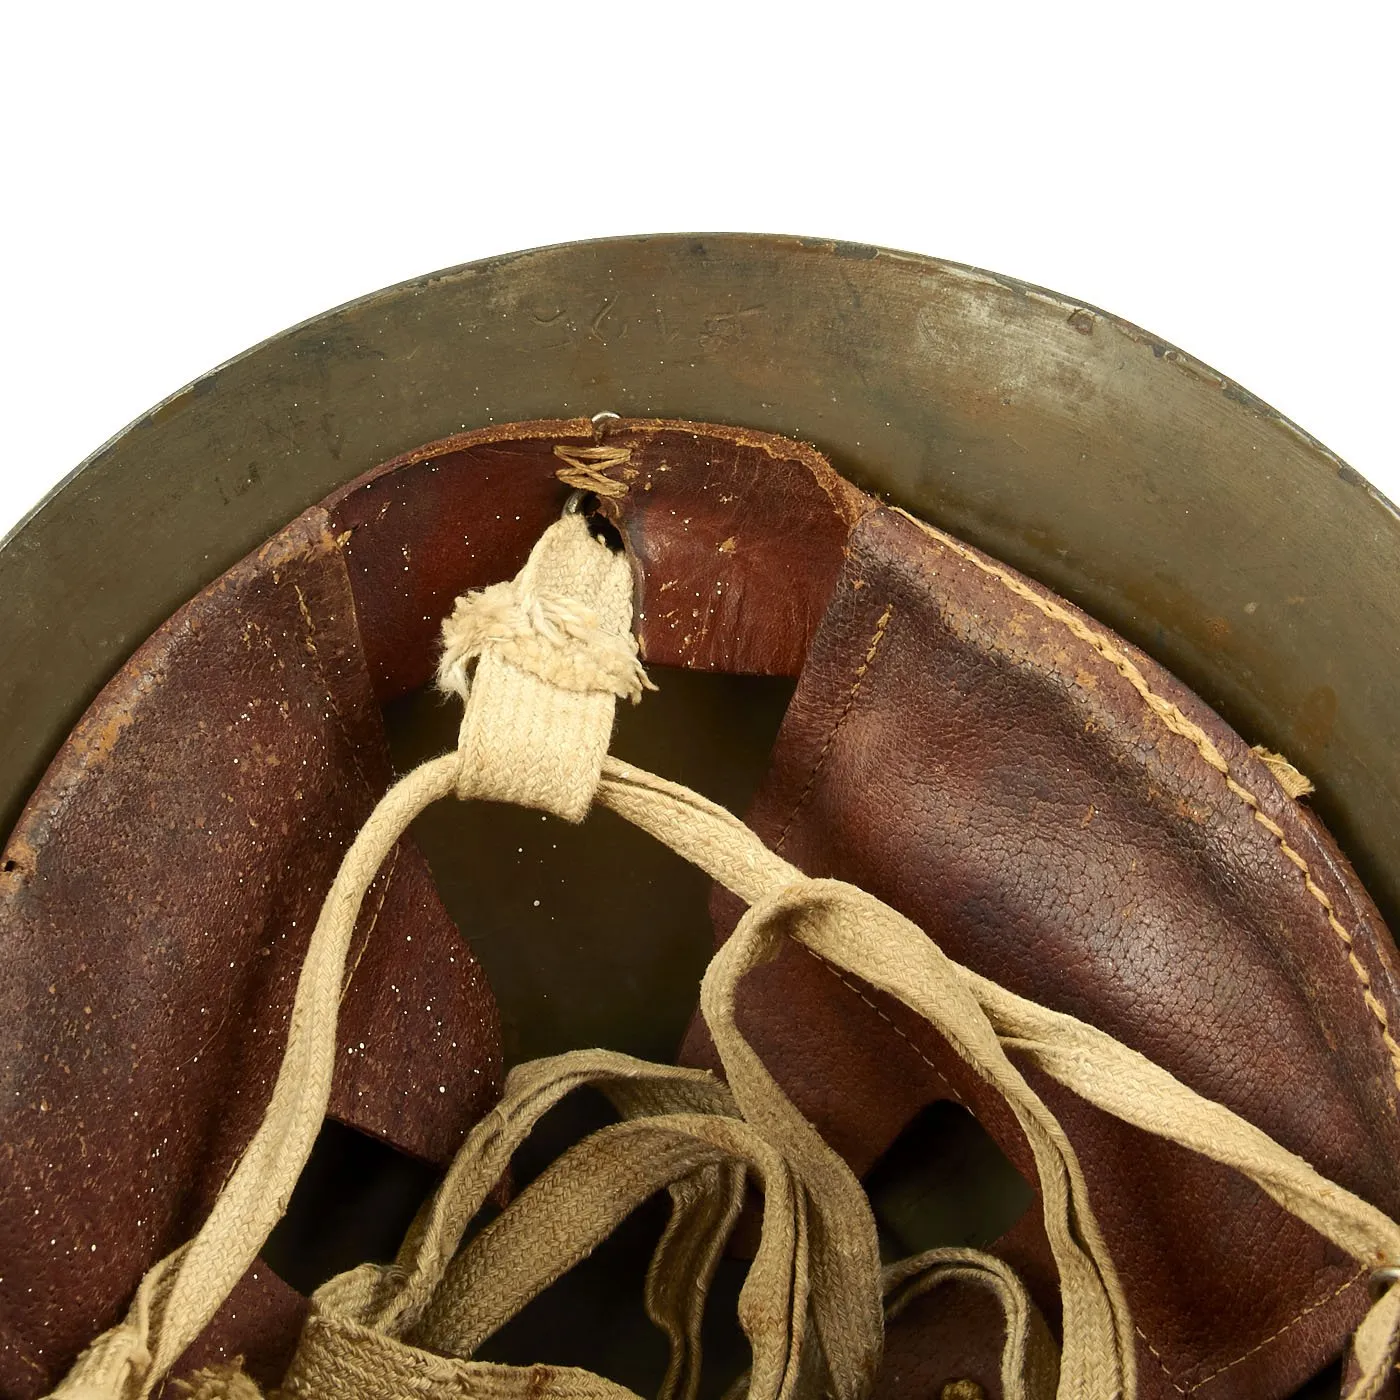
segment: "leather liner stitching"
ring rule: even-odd
[[[1059,622],[1112,666],[1125,678],[1167,729],[1194,744],[1202,759],[1223,777],[1226,787],[1251,811],[1254,821],[1273,837],[1282,855],[1301,873],[1305,889],[1320,906],[1331,929],[1345,949],[1349,965],[1361,988],[1364,1002],[1379,1026],[1381,1038],[1391,1061],[1395,1086],[1400,1090],[1400,1046],[1390,1028],[1388,1011],[1375,995],[1369,969],[1359,960],[1354,945],[1354,935],[1339,921],[1332,898],[1316,884],[1307,860],[1289,843],[1283,829],[1263,811],[1257,797],[1235,779],[1229,765],[1209,736],[1173,703],[1153,691],[1137,666],[1102,634],[1090,628],[1064,608],[1040,595],[1011,575],[984,560],[942,532],[901,510],[896,512],[957,555],[991,577],[1053,621]]]
[[[313,660],[316,672],[325,692],[326,698],[351,758],[355,770],[371,799],[375,798],[376,788],[370,781],[359,760],[358,747],[352,740],[347,723],[337,703],[316,644],[317,628],[309,605],[300,585],[293,583],[299,611],[306,628],[304,643]],[[342,1005],[379,921],[396,873],[401,844],[396,843],[381,889],[380,896],[353,965],[344,976],[340,1000]]]
[[[1286,854],[1291,850],[1280,829],[1260,812],[1256,800],[1230,778],[1228,765],[1207,735],[1195,725],[1171,702],[1155,694],[1132,661],[1069,613],[1044,599],[1009,575],[980,560],[948,536],[901,510],[900,514],[961,557],[998,580],[1050,618],[1060,622],[1118,669],[1169,729],[1192,741],[1209,764],[1225,774],[1232,791],[1249,797],[1255,819],[1268,826]],[[843,706],[830,730],[805,785],[772,849],[778,853],[811,792],[838,734],[851,713],[860,690],[882,642],[895,609],[887,603]],[[1163,1357],[1135,1321],[1134,1329],[1175,1391],[1186,1397],[1263,1349],[1302,1320],[1353,1286],[1366,1271],[1364,1266],[1334,1292],[1310,1304],[1266,1338],[1185,1389],[1178,1382]],[[793,940],[832,975],[857,994],[907,1042],[916,1054],[952,1092],[946,1078],[901,1028],[833,966],[799,940]],[[1400,1085],[1400,1050],[1390,1035],[1383,1008],[1379,1008],[1383,1037],[1397,1064],[1396,1079]],[[1294,851],[1290,857],[1306,871],[1306,862]],[[1338,927],[1329,902],[1325,904],[1334,930]],[[1317,889],[1308,874],[1309,891]],[[1207,755],[1207,750],[1215,755],[1215,763]],[[1325,892],[1315,892],[1326,901]]]
[[[1135,1333],[1153,1357],[1159,1369],[1168,1382],[1177,1393],[1183,1396],[1187,1396],[1203,1382],[1199,1382],[1189,1389],[1180,1384],[1167,1364],[1164,1358],[1138,1324],[1134,1321],[1133,1325]]]
[[[839,968],[806,944],[798,942],[799,946],[825,968],[840,982],[856,995],[903,1039],[913,1052],[934,1074],[945,1086],[956,1103],[965,1108],[962,1098],[937,1065],[925,1054],[908,1034],[854,982],[848,979]]]
[[[1264,1348],[1312,1313],[1334,1301],[1360,1281],[1367,1272],[1367,1266],[1363,1266],[1331,1293],[1318,1299],[1269,1336],[1244,1353],[1194,1383],[1184,1394],[1193,1393]]]
[[[780,853],[793,824],[809,798],[839,733],[852,711],[865,678],[879,651],[894,611],[893,604],[888,604],[879,619],[862,663],[856,668],[853,681],[843,707],[833,725],[811,770],[806,784],[777,838],[773,850]]]
[[[312,658],[317,675],[321,682],[329,705],[348,750],[353,765],[372,801],[376,800],[377,789],[370,781],[359,760],[358,746],[352,739],[345,718],[336,702],[332,686],[323,665],[316,643],[317,629],[304,593],[299,584],[293,583],[300,614],[306,627],[305,646]]]
[[[344,975],[339,1004],[343,1005],[362,960],[370,944],[396,873],[399,856],[403,846],[397,842],[393,849],[388,869],[383,881],[379,898],[353,964]]]
[[[1363,1266],[1335,1290],[1311,1303],[1281,1327],[1245,1352],[1189,1386],[1181,1385],[1165,1359],[1139,1325],[1134,1321],[1134,1331],[1152,1355],[1165,1378],[1180,1395],[1189,1396],[1263,1349],[1312,1313],[1333,1301],[1357,1283],[1367,1271]],[[806,945],[799,943],[800,947],[824,967],[839,981],[855,994],[905,1041],[913,1052],[941,1081],[960,1105],[963,1101],[946,1077],[897,1023],[834,965]]]

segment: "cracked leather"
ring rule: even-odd
[[[274,1079],[302,953],[341,855],[391,779],[387,747],[358,636],[346,567],[321,510],[313,510],[221,579],[157,631],[101,694],[48,771],[8,843],[0,883],[0,1032],[10,1091],[0,1106],[5,1169],[0,1175],[0,1394],[19,1396],[47,1391],[96,1332],[117,1322],[146,1267],[192,1234],[260,1119]],[[499,1090],[496,1006],[475,962],[442,908],[423,858],[403,841],[369,893],[349,958],[355,973],[344,1001],[332,1115],[428,1161],[443,1162]],[[259,1263],[215,1321],[205,1354],[245,1354],[254,1372],[276,1373],[299,1328],[304,1302]],[[440,1066],[453,1061],[466,1070],[445,1078]]]
[[[1392,1067],[1355,969],[1396,1024],[1395,950],[1331,840],[1211,712],[1137,652],[1012,573],[881,508],[847,484],[809,447],[743,429],[624,419],[608,441],[631,449],[624,500],[606,505],[634,560],[641,653],[649,662],[801,678],[752,821],[804,869],[855,880],[915,919],[952,954],[1025,994],[1091,1020],[1242,1113],[1393,1214],[1399,1141]],[[439,623],[458,593],[512,576],[565,497],[553,447],[591,441],[587,422],[568,420],[485,429],[421,449],[351,482],[220,579],[160,629],[98,697],[32,797],[0,863],[0,1049],[8,1088],[0,1104],[0,1394],[22,1398],[46,1391],[94,1333],[118,1318],[143,1270],[195,1228],[259,1119],[275,1070],[301,949],[342,852],[392,777],[380,707],[429,679]],[[1144,1338],[1139,1363],[1144,1395],[1281,1396],[1337,1352],[1366,1299],[1355,1268],[1228,1173],[1132,1132],[1040,1083],[1077,1145]],[[498,1093],[501,1055],[494,999],[407,838],[372,888],[351,953],[332,1115],[428,1162],[443,1163]],[[744,987],[745,1024],[800,1105],[863,1171],[926,1103],[949,1096],[970,1105],[1024,1173],[1027,1154],[1007,1116],[923,1023],[798,954],[781,959]],[[981,1303],[938,1292],[895,1325],[877,1393],[900,1398],[969,1375],[995,1396],[1000,1326]],[[176,1372],[242,1353],[255,1377],[275,1379],[298,1331],[305,1301],[259,1261]],[[1202,726],[1257,815],[1128,682],[1114,657],[1130,659],[1154,694]],[[1049,1308],[1055,1275],[1032,1214],[998,1244]]]
[[[392,778],[380,706],[429,679],[440,623],[458,593],[512,576],[566,497],[554,445],[591,443],[589,423],[573,420],[480,430],[395,460],[350,483],[224,575],[161,627],[99,695],[34,792],[0,859],[0,1060],[0,1396],[44,1394],[97,1332],[119,1320],[144,1270],[193,1234],[259,1120],[272,1087],[302,951],[343,852]],[[741,671],[795,673],[827,602],[851,522],[869,503],[808,447],[744,430],[647,421],[618,432],[633,448],[633,509],[619,522],[640,559],[639,623],[648,659]],[[403,839],[370,891],[350,955],[330,1116],[441,1166],[500,1092],[501,1056],[497,1007],[471,951],[441,905],[423,857]],[[300,1328],[306,1302],[259,1260],[176,1372],[241,1355],[257,1379],[278,1380]]]
[[[1396,1070],[1381,1018],[1400,1025],[1395,948],[1374,907],[1321,825],[1284,793],[1247,744],[1191,693],[1136,649],[1012,570],[891,510],[878,510],[858,523],[832,604],[816,636],[774,752],[772,769],[747,818],[763,838],[808,873],[855,882],[913,919],[952,956],[1022,995],[1093,1023],[1255,1123],[1331,1177],[1394,1215],[1400,1208]],[[1027,1072],[1073,1140],[1140,1334],[1138,1373],[1142,1396],[1284,1397],[1333,1359],[1368,1304],[1365,1272],[1235,1173],[1108,1117],[1036,1072]],[[1032,1183],[1028,1148],[1004,1108],[930,1027],[887,998],[847,979],[794,943],[740,989],[740,1024],[794,1100],[859,1171],[867,1171],[924,1105],[950,1097],[968,1106]],[[1030,1219],[1000,1243],[1053,1317],[1052,1273],[1041,1232]],[[915,1395],[898,1375],[949,1380],[969,1358],[949,1354],[947,1366],[886,1368],[878,1394]],[[1228,779],[1180,729],[1195,726],[1228,766]],[[684,1059],[713,1062],[705,1031],[695,1025]],[[990,1353],[973,1369],[990,1394],[999,1393]],[[731,928],[738,911],[724,894],[715,899],[720,929]]]

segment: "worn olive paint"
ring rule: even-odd
[[[294,514],[349,477],[420,442],[490,422],[613,410],[744,424],[813,441],[846,474],[1034,575],[1129,637],[1193,685],[1249,738],[1282,750],[1319,783],[1315,801],[1395,925],[1400,902],[1400,514],[1355,472],[1269,407],[1183,353],[1104,313],[1006,278],[908,254],[813,240],[726,235],[646,237],[560,246],[476,263],[379,292],[277,336],[179,392],[99,450],[0,546],[0,586],[8,621],[0,636],[0,830],[7,830],[54,750],[102,683],[165,615]]]

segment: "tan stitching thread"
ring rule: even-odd
[[[347,747],[352,764],[373,800],[377,793],[375,785],[371,783],[360,762],[357,746],[351,737],[347,723],[337,703],[316,644],[317,629],[304,593],[300,586],[294,583],[293,586],[307,633],[304,643],[313,660],[317,674],[325,691],[327,700]]]
[[[1382,1041],[1392,1062],[1394,1082],[1400,1090],[1400,1044],[1392,1032],[1386,1008],[1374,994],[1370,972],[1355,953],[1353,934],[1338,920],[1332,899],[1316,883],[1306,859],[1290,845],[1281,827],[1264,813],[1256,796],[1235,780],[1228,763],[1209,737],[1172,702],[1154,693],[1139,668],[1101,633],[1096,632],[1062,606],[1040,595],[1016,578],[979,557],[947,535],[901,510],[897,512],[958,556],[995,579],[1047,617],[1058,622],[1112,665],[1136,690],[1153,713],[1171,731],[1193,743],[1203,760],[1223,777],[1226,787],[1250,810],[1254,820],[1275,839],[1281,853],[1302,875],[1305,889],[1324,911],[1328,925],[1346,950],[1349,965],[1361,987],[1364,1002],[1379,1025]]]
[[[888,604],[878,621],[863,661],[855,670],[853,681],[843,707],[829,733],[808,778],[807,782],[777,838],[773,848],[775,852],[780,852],[797,816],[805,805],[825,764],[837,736],[851,713],[865,678],[879,650],[894,612],[893,604]]]
[[[1357,1283],[1368,1272],[1365,1265],[1330,1294],[1317,1300],[1269,1336],[1244,1353],[1193,1384],[1185,1394],[1193,1393],[1235,1366],[1243,1362],[1277,1339],[1310,1314],[1332,1302]]]
[[[1252,750],[1291,798],[1297,800],[1316,792],[1312,781],[1284,756],[1261,745],[1254,745]]]
[[[616,499],[626,495],[630,483],[639,473],[626,465],[632,456],[632,449],[623,447],[594,446],[581,448],[561,444],[554,447],[554,455],[567,465],[556,471],[556,477],[562,483],[575,489],[594,493],[605,498]],[[620,467],[621,481],[606,475],[614,467]]]
[[[1134,1321],[1134,1330],[1139,1339],[1144,1343],[1156,1362],[1160,1370],[1170,1384],[1182,1396],[1190,1395],[1190,1391],[1179,1384],[1166,1362],[1151,1341],[1138,1325]]]
[[[797,816],[808,799],[838,734],[850,713],[867,674],[879,650],[894,612],[893,604],[889,604],[879,619],[863,660],[854,673],[853,681],[842,709],[827,736],[802,793],[792,809],[774,845],[775,852],[780,850]],[[900,1026],[856,985],[845,977],[840,969],[798,939],[793,941],[864,1002],[906,1042],[914,1053],[944,1084],[959,1104],[963,1101],[941,1070],[931,1061]]]
[[[394,847],[378,901],[358,953],[353,964],[346,973],[343,980],[340,1002],[343,1005],[362,959],[369,946],[384,906],[396,872],[398,859],[403,846],[399,842]]]
[[[305,645],[313,659],[318,677],[321,681],[326,697],[359,778],[372,799],[376,792],[359,760],[357,746],[352,740],[344,717],[336,701],[316,644],[317,629],[308,603],[301,587],[293,583],[299,610],[306,628]],[[342,1005],[382,913],[396,871],[401,845],[395,844],[380,896],[354,964],[344,978],[341,996]],[[266,643],[271,650],[271,642],[264,637]]]
[[[1154,1358],[1166,1379],[1179,1394],[1186,1397],[1264,1348],[1309,1315],[1334,1300],[1360,1280],[1367,1270],[1364,1265],[1332,1293],[1310,1304],[1276,1331],[1244,1353],[1188,1387],[1183,1387],[1177,1380],[1164,1358],[1149,1338],[1135,1322],[1134,1331]],[[963,1101],[946,1077],[899,1025],[834,965],[806,945],[799,942],[800,947],[822,965],[888,1024],[909,1046],[912,1051],[941,1081],[960,1105]]]
[[[965,1107],[962,1098],[935,1063],[929,1059],[907,1033],[855,983],[846,977],[841,969],[804,943],[794,939],[793,941],[858,997],[902,1038],[914,1053],[935,1075],[944,1085],[957,1103]]]
[[[853,681],[842,709],[829,732],[804,788],[775,843],[774,850],[780,850],[793,823],[810,795],[838,733],[852,710],[865,678],[879,650],[894,612],[893,604],[889,604],[879,619],[863,660],[854,673]],[[958,1104],[964,1101],[940,1069],[896,1022],[837,967],[804,943],[794,939],[795,943],[840,982],[856,995],[903,1039],[917,1057],[944,1085]]]
[[[1275,838],[1283,854],[1303,873],[1306,887],[1327,911],[1329,924],[1346,945],[1353,970],[1360,976],[1366,974],[1351,948],[1352,938],[1336,919],[1330,899],[1316,885],[1303,857],[1290,846],[1281,828],[1263,813],[1256,798],[1233,779],[1228,764],[1208,736],[1174,704],[1153,692],[1138,667],[1107,640],[1064,609],[1038,595],[1010,575],[986,563],[946,535],[902,511],[897,512],[1052,619],[1060,622],[1119,671],[1168,729],[1193,743],[1205,761],[1224,776],[1228,788],[1249,807],[1255,819]],[[886,606],[862,664],[858,667],[845,703],[831,729],[804,788],[774,845],[775,851],[780,849],[812,789],[838,734],[849,716],[893,613],[893,605]],[[1173,1388],[1185,1397],[1250,1357],[1355,1284],[1365,1272],[1364,1267],[1331,1294],[1311,1304],[1266,1338],[1186,1389],[1179,1384],[1161,1354],[1135,1322],[1134,1329]],[[908,1043],[915,1054],[947,1085],[947,1079],[898,1025],[826,960],[799,942],[802,947],[882,1018]],[[1391,1036],[1384,1008],[1375,1001],[1367,975],[1362,982],[1365,999],[1381,1023],[1382,1037],[1396,1066],[1396,1083],[1400,1086],[1400,1048]]]

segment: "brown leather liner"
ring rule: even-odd
[[[650,662],[802,678],[754,823],[807,870],[850,877],[914,917],[952,953],[1027,995],[1085,1016],[1219,1098],[1394,1214],[1400,1144],[1391,1062],[1322,895],[1393,1024],[1400,1023],[1393,945],[1340,854],[1231,731],[1158,667],[1031,583],[884,510],[842,481],[812,449],[738,428],[622,420],[606,441],[629,449],[627,499],[610,505],[637,570],[639,638]],[[0,1034],[8,1088],[0,1100],[0,1394],[28,1397],[49,1388],[93,1332],[118,1317],[143,1268],[194,1228],[258,1120],[274,1071],[300,949],[343,849],[391,778],[379,706],[428,679],[439,621],[458,592],[511,575],[566,496],[553,447],[593,441],[586,420],[489,428],[422,449],[363,476],[302,517],[173,617],[101,694],[36,791],[0,861]],[[1143,1395],[1282,1396],[1336,1350],[1364,1300],[1356,1270],[1236,1179],[1045,1089],[1078,1144],[1143,1333]],[[412,843],[403,841],[371,893],[351,957],[333,1114],[426,1160],[442,1163],[498,1092],[500,1056],[494,1002]],[[743,1001],[750,1028],[804,1108],[857,1166],[868,1166],[923,1104],[948,1095],[970,1104],[1024,1172],[1030,1170],[1016,1130],[925,1025],[807,959],[788,956],[749,983]],[[255,1376],[275,1378],[300,1318],[303,1300],[258,1264],[184,1364],[246,1352]],[[975,1372],[991,1390],[995,1340],[920,1304],[894,1332],[882,1394]],[[1124,663],[1219,748],[1251,809],[1126,679]],[[1000,1246],[1044,1297],[1053,1281],[1036,1221],[1028,1217]]]
[[[1089,1020],[1243,1114],[1337,1180],[1394,1214],[1400,1207],[1396,1071],[1352,956],[1393,1024],[1400,1023],[1394,944],[1331,841],[1230,729],[1150,660],[1017,574],[888,510],[858,524],[846,568],[785,720],[769,778],[747,820],[808,873],[849,879],[902,910],[955,958],[1026,996]],[[1233,1173],[1108,1118],[1052,1084],[1033,1079],[1074,1140],[1144,1343],[1138,1360],[1143,1396],[1285,1396],[1328,1361],[1366,1305],[1363,1271]],[[1034,1176],[1025,1143],[1003,1106],[927,1026],[888,999],[838,974],[794,944],[741,990],[742,1024],[796,1101],[861,1172],[869,1167],[924,1104],[951,1096],[969,1105],[1029,1180]],[[1030,1221],[1001,1247],[1045,1291],[1044,1245]],[[1250,807],[1190,740],[1163,722],[1162,709],[1215,745]],[[714,1063],[707,1036],[695,1026],[686,1059]],[[721,928],[731,927],[737,910],[719,895]],[[1126,678],[1131,668],[1160,709]],[[1352,947],[1332,928],[1324,898]]]
[[[797,675],[834,583],[850,526],[875,503],[844,480],[810,447],[746,429],[658,420],[622,420],[610,425],[607,445],[630,450],[625,503],[602,505],[624,534],[637,575],[636,626],[645,661],[750,674]],[[344,548],[368,665],[383,703],[427,682],[435,660],[438,627],[458,593],[511,577],[571,492],[555,478],[564,465],[553,449],[594,445],[590,421],[574,419],[481,430],[410,453],[357,480],[326,500],[331,529]]]
[[[481,430],[423,450],[371,471],[301,517],[200,595],[155,634],[101,693],[36,790],[0,859],[0,1026],[8,1091],[0,1102],[0,1395],[29,1396],[49,1389],[95,1332],[118,1319],[144,1268],[192,1233],[259,1119],[276,1067],[301,951],[342,853],[391,778],[379,705],[427,681],[435,660],[438,625],[458,593],[512,575],[567,496],[554,446],[593,442],[586,419]],[[637,567],[644,647],[650,659],[771,674],[795,674],[839,569],[848,526],[869,503],[807,447],[739,429],[618,422],[609,441],[633,447],[633,500],[621,521]],[[351,954],[331,1115],[427,1161],[444,1163],[499,1090],[501,1056],[495,1004],[472,955],[443,909],[422,856],[403,840],[371,890]],[[254,1375],[274,1381],[302,1316],[303,1300],[259,1263],[186,1362],[244,1354]]]
[[[381,719],[362,656],[344,561],[319,509],[307,514],[166,623],[101,694],[36,791],[6,849],[0,884],[0,1022],[7,1082],[0,1120],[7,1164],[0,1176],[0,1392],[21,1396],[48,1389],[97,1329],[115,1322],[145,1267],[191,1234],[260,1117],[276,1068],[301,953],[342,853],[391,778]],[[499,1057],[495,1005],[470,953],[443,911],[422,858],[404,841],[371,891],[350,958],[360,966],[346,996],[332,1114],[425,1159],[443,1162],[498,1091]],[[279,1307],[276,1299],[244,1300],[226,1314]]]

